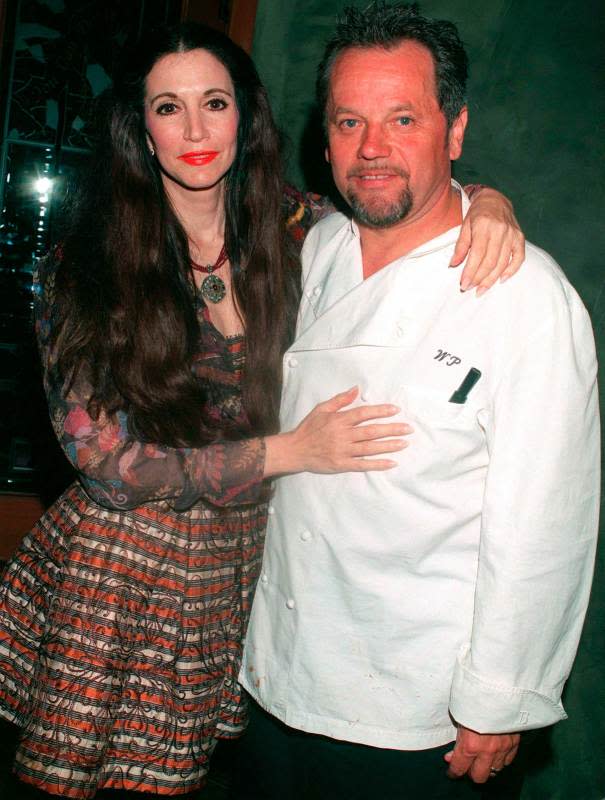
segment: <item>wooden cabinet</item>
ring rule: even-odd
[[[183,0],[181,19],[201,22],[224,32],[234,41],[249,53],[252,47],[257,6],[257,0]]]
[[[13,552],[21,540],[45,510],[43,503],[37,496],[23,495],[1,494],[0,499],[0,560],[6,560]]]

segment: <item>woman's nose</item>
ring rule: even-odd
[[[208,133],[202,114],[198,112],[191,112],[187,114],[187,119],[184,138],[190,141],[200,141],[207,137]]]

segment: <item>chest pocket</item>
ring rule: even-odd
[[[448,402],[452,393],[449,389],[429,387],[416,384],[408,384],[401,388],[396,402],[402,407],[402,416],[414,427],[420,425],[424,428],[451,429],[467,430],[477,424],[476,419],[477,409],[470,403],[459,404]]]

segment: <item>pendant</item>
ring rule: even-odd
[[[203,281],[201,287],[201,293],[203,298],[214,304],[218,303],[225,297],[226,289],[224,282],[220,277],[210,273]]]

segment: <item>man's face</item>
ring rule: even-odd
[[[402,220],[414,221],[427,214],[450,182],[450,161],[459,157],[466,123],[466,108],[448,131],[446,119],[437,100],[434,64],[431,54],[424,46],[412,41],[405,41],[394,49],[372,48],[352,48],[338,57],[332,69],[327,109],[328,145],[326,156],[331,165],[337,188],[349,203],[358,222],[371,227],[388,227]]]

